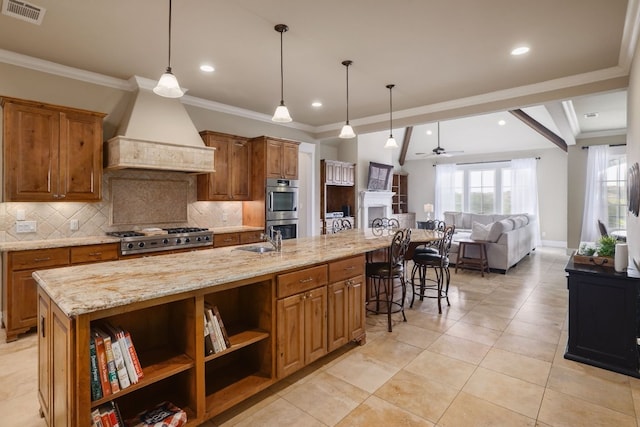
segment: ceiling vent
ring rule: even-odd
[[[40,6],[34,5],[23,1],[13,0],[3,0],[2,13],[8,16],[16,18],[34,24],[39,25],[42,23],[46,9]]]

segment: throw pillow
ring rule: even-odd
[[[493,223],[486,239],[491,242],[497,242],[500,238],[503,233],[513,230],[513,222],[504,218],[503,220],[497,221]]]
[[[472,231],[470,237],[472,240],[487,241],[490,230],[493,224],[484,225],[477,222],[473,222],[472,227]]]

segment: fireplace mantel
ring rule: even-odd
[[[384,213],[381,215],[388,218],[392,215],[392,198],[395,193],[390,191],[361,191],[360,193],[361,227],[366,228],[370,227],[370,221],[374,218],[370,218],[370,208],[382,208]]]

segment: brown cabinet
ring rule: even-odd
[[[75,395],[75,381],[72,367],[73,353],[75,342],[71,329],[72,322],[52,304],[48,295],[40,289],[38,295],[38,317],[39,321],[38,334],[38,396],[40,404],[40,413],[49,427],[80,425],[85,423],[78,423],[72,410],[71,410]]]
[[[34,271],[76,264],[114,260],[118,259],[118,243],[96,245],[32,250],[9,252],[3,254],[3,322],[6,329],[6,342],[17,340],[19,334],[26,332],[37,325],[37,284],[31,275]]]
[[[249,140],[243,137],[210,131],[199,132],[207,146],[216,148],[215,163],[215,173],[197,175],[197,199],[212,201],[242,201],[251,199],[251,152]]]
[[[320,193],[322,234],[329,234],[333,232],[333,217],[329,217],[325,214],[335,212],[343,212],[344,216],[352,219],[352,227],[356,228],[355,218],[350,216],[355,208],[355,164],[340,161],[321,159],[321,184]]]
[[[328,319],[328,352],[333,351],[347,343],[354,340],[362,343],[365,336],[365,298],[364,273],[365,261],[364,256],[359,256],[329,263],[328,308],[329,312]]]
[[[277,282],[277,293],[278,299],[276,304],[277,322],[277,378],[283,378],[321,357],[327,353],[327,283],[328,277],[326,264],[286,274],[278,275]]]
[[[97,201],[101,199],[102,163],[102,120],[105,114],[4,97],[2,103],[4,114],[3,136],[4,140],[4,191],[6,201]]]
[[[245,244],[256,243],[261,241],[260,237],[262,233],[261,231],[240,231],[242,232],[220,233],[214,233],[214,242],[213,246],[218,247],[231,246]]]
[[[393,195],[392,202],[392,210],[394,214],[401,214],[409,212],[408,207],[408,174],[398,173],[394,173],[392,179],[392,190],[395,194]]]

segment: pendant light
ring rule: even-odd
[[[287,123],[292,121],[292,119],[287,108],[284,103],[283,86],[284,77],[283,76],[283,33],[289,30],[288,26],[284,24],[279,24],[274,27],[275,31],[280,33],[281,50],[280,54],[281,82],[281,100],[279,105],[276,109],[271,121],[282,123]]]
[[[349,67],[353,62],[350,60],[346,60],[341,63],[346,67],[346,122],[341,131],[339,135],[340,138],[347,139],[354,138],[356,135],[353,130],[353,129],[349,123],[349,74],[348,69],[349,71]]]
[[[171,4],[171,0],[169,0],[169,21],[168,32],[169,36],[168,57],[168,65],[164,74],[160,78],[157,85],[153,90],[154,93],[161,96],[169,98],[178,98],[184,95],[184,91],[180,87],[178,82],[175,76],[172,72],[171,65],[171,13],[172,9]]]
[[[392,124],[392,110],[393,112],[392,103],[392,90],[395,85],[393,84],[389,84],[385,86],[389,89],[390,95],[390,133],[389,137],[384,146],[384,148],[391,149],[399,148],[398,147],[397,143],[392,134],[393,125]]]

